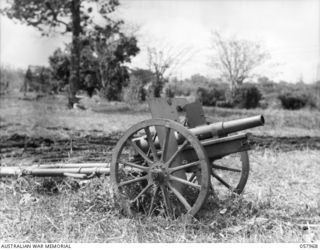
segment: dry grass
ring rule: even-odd
[[[129,218],[122,215],[113,201],[108,177],[79,182],[69,179],[21,177],[17,179],[0,179],[0,242],[301,242],[320,241],[320,164],[319,151],[307,149],[285,152],[261,148],[250,153],[251,169],[249,180],[243,196],[217,201],[211,197],[197,218],[190,221],[180,218],[173,220],[160,217],[147,217]],[[86,104],[89,109],[85,111],[65,109],[65,98],[57,96],[33,101],[25,101],[14,98],[0,99],[0,117],[1,125],[0,136],[18,133],[33,136],[68,138],[75,133],[82,135],[95,133],[105,135],[118,131],[123,131],[137,122],[151,117],[145,105],[134,107],[118,103],[108,104],[88,99]],[[263,113],[267,122],[264,127],[253,129],[253,133],[269,135],[294,136],[301,135],[320,136],[320,113],[315,111],[245,110],[205,109],[205,113],[217,120],[228,120]]]
[[[261,135],[280,136],[294,137],[299,136],[320,136],[320,111],[306,109],[294,111],[283,110],[273,109],[255,109],[251,110],[239,109],[208,108],[205,109],[206,114],[214,119],[214,121],[226,121],[234,119],[238,119],[261,114],[264,116],[266,122],[264,126],[255,128],[250,130],[252,133]]]
[[[92,99],[83,99],[83,103],[89,108],[86,111],[73,109],[69,110],[65,107],[66,99],[64,96],[53,96],[48,98],[44,98],[37,101],[31,101],[19,100],[15,97],[9,98],[2,98],[0,101],[0,117],[1,125],[0,136],[7,135],[11,135],[18,132],[25,135],[43,137],[57,137],[68,138],[71,134],[76,132],[82,135],[93,133],[107,135],[113,132],[124,131],[134,124],[140,121],[151,118],[151,116],[146,105],[131,106],[124,103],[108,103],[100,100]],[[224,121],[262,114],[265,116],[266,123],[265,126],[252,129],[249,131],[260,135],[283,136],[320,136],[320,112],[307,110],[294,111],[276,110],[244,110],[213,108],[205,108],[205,113],[216,121]]]
[[[68,179],[38,178],[20,178],[16,180],[2,180],[0,191],[0,201],[2,205],[0,213],[0,238],[2,242],[301,242],[320,241],[320,176],[318,167],[320,166],[319,151],[294,151],[285,153],[268,150],[251,152],[251,174],[243,196],[217,201],[210,199],[197,218],[191,221],[187,221],[182,219],[172,220],[159,217],[149,217],[128,218],[119,213],[119,209],[113,204],[108,178],[95,179],[87,182],[76,182]]]
[[[120,103],[114,103],[107,105],[103,103],[96,104],[94,108],[99,112],[92,111],[91,105],[88,104],[89,109],[85,110],[74,109],[70,110],[66,108],[66,98],[63,96],[53,96],[37,101],[31,101],[21,100],[17,101],[17,98],[5,98],[0,101],[0,108],[1,112],[0,116],[1,126],[0,136],[11,135],[15,133],[24,134],[29,136],[46,137],[56,137],[67,138],[75,132],[81,133],[84,135],[94,132],[104,134],[109,134],[113,132],[123,131],[132,125],[138,122],[152,117],[145,112],[137,111],[130,109],[126,104]],[[88,102],[94,102],[88,99]]]

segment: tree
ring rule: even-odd
[[[67,49],[63,50],[61,48],[57,48],[49,58],[49,62],[52,73],[52,86],[52,90],[57,93],[58,92],[62,90],[62,88],[68,84],[70,73],[70,50]]]
[[[146,87],[149,83],[154,81],[155,78],[154,73],[149,70],[140,68],[130,69],[130,78],[128,86],[125,89],[123,97],[123,100],[129,103],[134,103],[143,102],[146,100],[147,90],[146,92]]]
[[[37,28],[41,31],[43,35],[47,35],[58,29],[59,32],[63,33],[72,32],[72,38],[69,84],[69,98],[68,106],[73,108],[73,104],[77,101],[75,96],[80,80],[80,54],[81,46],[80,41],[81,37],[85,32],[88,27],[94,23],[93,18],[95,14],[92,7],[89,3],[97,3],[97,12],[108,22],[112,22],[108,15],[116,10],[115,9],[119,4],[119,0],[110,0],[106,1],[102,0],[7,0],[8,6],[1,10],[1,13],[7,15],[10,19],[18,20],[26,24]]]
[[[168,82],[168,77],[185,61],[190,57],[193,52],[189,48],[175,49],[172,47],[165,46],[163,49],[159,49],[152,47],[148,47],[147,50],[148,62],[148,66],[149,70],[153,72],[156,77],[152,83],[152,95],[155,97],[160,97],[163,88],[166,82]]]
[[[128,68],[123,64],[131,62],[131,57],[136,55],[139,51],[136,38],[132,35],[126,35],[121,29],[123,22],[119,21],[108,24],[104,27],[102,27],[97,25],[89,32],[87,36],[90,46],[91,52],[95,57],[97,67],[97,71],[104,95],[110,100],[119,100],[122,87],[127,85],[129,77]]]
[[[29,66],[26,72],[24,80],[23,88],[24,96],[26,96],[26,92],[28,91],[28,86],[30,86],[30,84],[32,81],[33,76],[30,66]]]
[[[212,59],[212,65],[220,72],[221,76],[227,79],[230,84],[232,94],[234,94],[234,89],[242,85],[244,81],[254,76],[254,72],[257,67],[264,63],[268,56],[268,55],[263,49],[261,45],[257,43],[242,39],[230,38],[223,38],[217,31],[213,35],[212,43],[215,54]]]
[[[124,34],[121,30],[121,26],[122,22],[114,22],[103,27],[96,25],[86,32],[85,36],[81,38],[80,73],[79,88],[87,91],[90,97],[95,89],[99,90],[108,100],[120,100],[121,96],[122,87],[128,83],[129,79],[129,75],[127,67],[123,64],[130,62],[132,56],[139,52],[136,37]],[[69,75],[70,69],[70,59],[69,61],[70,53],[69,46],[67,45],[65,50],[57,49],[49,59],[52,70],[57,81],[64,84],[66,76]]]

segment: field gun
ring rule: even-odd
[[[21,175],[46,176],[65,176],[79,178],[90,178],[96,176],[110,176],[116,199],[127,214],[142,212],[150,215],[157,214],[164,214],[170,216],[185,214],[193,216],[198,212],[206,201],[210,193],[216,198],[221,198],[231,194],[242,194],[249,175],[249,159],[247,151],[250,149],[248,133],[232,134],[240,131],[263,125],[265,121],[263,115],[223,122],[210,122],[205,116],[200,101],[189,103],[183,98],[157,98],[149,100],[149,104],[152,119],[142,121],[128,129],[118,141],[113,151],[111,163],[54,164],[26,167],[0,167],[0,176]]]
[[[263,125],[265,121],[262,115],[225,122],[211,123],[206,120],[202,106],[200,102],[188,103],[183,99],[171,99],[157,98],[148,101],[153,119],[138,123],[129,129],[118,142],[113,153],[110,173],[116,192],[121,199],[127,201],[126,207],[134,205],[136,209],[150,214],[161,211],[160,207],[169,214],[182,214],[187,213],[194,216],[205,202],[209,193],[213,192],[220,197],[229,194],[241,194],[247,182],[249,171],[249,159],[247,151],[250,147],[247,134],[228,135],[235,132]]]

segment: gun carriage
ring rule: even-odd
[[[265,120],[262,115],[247,118],[224,122],[213,123],[206,119],[203,109],[199,101],[188,103],[185,99],[177,98],[170,99],[160,98],[148,100],[152,118],[141,122],[128,129],[120,139],[113,150],[111,163],[56,164],[50,164],[27,167],[0,167],[0,176],[24,175],[43,176],[65,176],[79,178],[88,178],[98,175],[110,175],[115,197],[127,213],[142,212],[150,215],[163,213],[169,216],[185,214],[193,216],[199,211],[210,193],[218,197],[230,194],[241,194],[247,182],[249,171],[249,159],[247,151],[251,148],[248,142],[249,137],[248,133],[236,134],[231,134],[239,131],[263,125]]]

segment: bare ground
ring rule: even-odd
[[[66,162],[70,161],[75,162],[105,162],[110,161],[112,150],[115,145],[121,136],[121,132],[112,134],[108,136],[96,136],[94,135],[96,131],[92,131],[93,135],[79,136],[80,132],[73,135],[70,139],[60,138],[55,139],[42,137],[32,137],[24,135],[16,134],[9,136],[4,136],[0,137],[1,165],[41,163],[56,162]],[[250,139],[250,143],[254,148],[261,149],[269,149],[283,151],[301,150],[305,149],[316,150],[320,150],[320,137],[311,137],[307,136],[299,137],[281,137],[263,136],[251,135]]]

